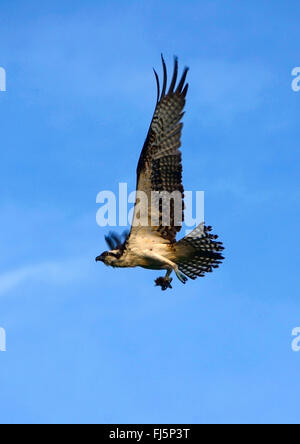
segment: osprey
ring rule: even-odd
[[[166,276],[155,279],[155,284],[165,290],[172,287],[170,274],[174,271],[177,277],[182,283],[186,283],[187,278],[196,279],[217,268],[224,258],[220,252],[224,249],[221,242],[216,241],[218,236],[211,234],[212,228],[202,223],[192,232],[177,242],[175,237],[182,227],[184,204],[183,205],[184,192],[182,181],[182,166],[180,150],[183,112],[188,86],[186,79],[188,69],[186,66],[177,87],[178,61],[175,56],[173,76],[167,92],[167,68],[162,55],[163,82],[161,91],[158,74],[154,71],[157,87],[157,99],[156,106],[147,136],[137,165],[137,193],[132,224],[130,232],[122,238],[114,232],[105,237],[109,249],[95,259],[113,267],[134,267],[139,266],[147,269],[166,270]],[[169,195],[169,209],[163,203],[165,195]]]

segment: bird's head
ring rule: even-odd
[[[105,265],[110,266],[115,266],[120,257],[120,252],[117,250],[113,250],[111,251],[106,251],[101,254],[101,255],[96,257],[96,262],[103,262]]]
[[[128,233],[129,232],[125,231],[122,237],[115,233],[111,232],[105,238],[106,241],[110,250],[108,251],[104,251],[100,256],[96,257],[96,262],[98,261],[102,262],[106,265],[111,266],[118,266],[118,262],[122,255],[124,251],[125,244],[128,237]]]

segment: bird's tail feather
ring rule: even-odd
[[[201,223],[195,230],[176,243],[176,249],[178,257],[177,264],[180,271],[190,278],[193,279],[204,276],[206,272],[211,272],[215,268],[217,268],[224,258],[220,252],[224,250],[223,243],[215,241],[219,236],[211,234],[212,228]]]

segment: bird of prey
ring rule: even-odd
[[[166,270],[166,276],[155,279],[155,284],[163,290],[170,289],[172,280],[170,276],[173,270],[177,277],[182,283],[186,283],[187,278],[196,279],[217,268],[224,258],[220,252],[224,249],[221,242],[216,241],[218,236],[211,233],[212,228],[202,223],[192,232],[177,242],[176,235],[181,230],[184,213],[184,191],[182,183],[182,158],[180,149],[181,143],[182,120],[188,86],[185,79],[189,70],[186,66],[178,83],[178,60],[175,56],[173,75],[167,90],[167,68],[162,55],[163,81],[161,89],[158,74],[154,69],[157,87],[157,100],[155,109],[148,133],[141,152],[137,167],[137,193],[132,224],[130,232],[122,238],[114,232],[105,237],[109,249],[95,259],[113,267],[140,267],[156,270]],[[162,202],[164,194],[170,196],[168,210]]]

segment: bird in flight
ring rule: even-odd
[[[182,183],[182,158],[180,149],[181,143],[182,120],[188,86],[186,79],[189,68],[185,68],[177,85],[178,67],[178,61],[175,56],[173,75],[167,91],[167,68],[162,55],[163,81],[161,89],[158,75],[154,69],[157,87],[157,100],[155,110],[145,142],[141,152],[137,167],[136,199],[131,230],[122,237],[112,231],[105,239],[110,250],[103,253],[95,259],[111,267],[140,267],[156,270],[166,270],[165,276],[156,278],[155,284],[163,290],[171,288],[172,279],[170,275],[174,271],[178,279],[185,284],[188,278],[195,279],[202,276],[218,267],[224,258],[221,253],[224,248],[221,242],[215,240],[219,237],[211,233],[212,229],[203,222],[199,225],[189,234],[180,240],[176,242],[176,234],[180,231],[184,217],[184,189]]]

